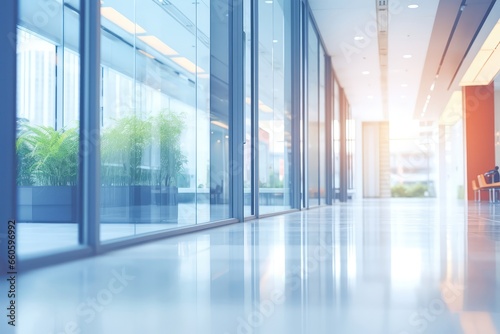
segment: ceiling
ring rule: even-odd
[[[346,94],[352,108],[353,118],[364,120],[396,120],[414,119],[437,120],[455,89],[460,91],[459,82],[490,31],[500,18],[500,1],[490,0],[446,0],[434,1],[412,0],[373,0],[309,0],[311,9],[337,77]],[[388,23],[386,42],[383,33],[383,16],[378,15],[382,3],[387,3]],[[387,56],[384,51],[383,43],[387,43]],[[380,66],[387,62],[387,67]],[[384,80],[385,74],[387,79],[385,85]]]

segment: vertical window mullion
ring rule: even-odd
[[[100,107],[100,8],[100,2],[81,0],[80,5],[81,9],[80,26],[80,50],[81,54],[80,63],[80,120],[79,189],[79,212],[78,221],[80,228],[79,235],[80,243],[91,247],[94,252],[98,252],[100,239],[99,235],[100,179],[100,117],[99,113]]]

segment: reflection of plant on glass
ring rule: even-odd
[[[162,110],[160,113],[152,118],[152,122],[158,136],[156,142],[158,144],[160,153],[160,166],[157,177],[157,184],[163,185],[167,187],[176,186],[178,177],[183,172],[184,166],[187,160],[181,149],[180,142],[181,135],[185,125],[182,116],[170,111]]]
[[[110,185],[147,185],[151,183],[151,171],[141,168],[143,155],[145,148],[149,146],[151,141],[151,124],[150,120],[144,120],[134,115],[124,117],[116,121],[114,125],[108,128],[103,131],[101,147],[102,147],[102,171],[101,169],[103,183]]]
[[[269,176],[268,181],[266,182],[260,182],[259,185],[262,188],[283,188],[283,182],[284,181],[280,180],[279,174],[276,172],[272,172]]]
[[[184,125],[184,121],[181,116],[169,111],[161,111],[157,115],[142,119],[137,116],[128,116],[117,120],[115,124],[103,131],[102,142],[102,178],[104,184],[113,185],[151,185],[176,186],[178,178],[182,173],[187,160],[180,147],[180,140]],[[159,149],[159,166],[157,170],[148,169],[143,167],[143,156],[146,150],[152,148],[152,154],[155,155],[155,150]]]
[[[16,144],[19,168],[17,181],[19,185],[61,186],[76,185],[77,180],[78,162],[78,133],[77,128],[73,128],[56,130],[54,128],[45,126],[34,126],[30,125],[25,121],[18,121],[18,138]]]

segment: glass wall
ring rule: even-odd
[[[200,2],[147,0],[107,0],[99,2],[100,22],[100,40],[80,39],[80,35],[88,37],[92,27],[85,26],[80,33],[80,3],[89,4],[78,0],[43,2],[20,0],[17,46],[17,121],[19,254],[32,255],[77,246],[84,240],[87,246],[118,239],[233,218],[232,193],[243,193],[244,216],[259,214],[279,213],[297,205],[292,192],[294,184],[292,173],[292,156],[307,152],[301,166],[308,183],[302,185],[310,207],[326,203],[325,64],[324,51],[312,20],[308,16],[306,3],[301,2],[303,22],[292,22],[292,6],[295,2],[280,0],[242,0],[242,7],[233,7],[231,1],[204,0]],[[100,63],[93,68],[86,68],[85,82],[93,80],[90,71],[99,73],[100,95],[83,105],[91,107],[94,100],[99,123],[97,181],[93,170],[79,177],[79,163],[93,161],[96,150],[79,155],[80,132],[95,131],[96,124],[79,123],[81,100],[80,75],[80,58],[79,45],[83,40],[100,48]],[[95,220],[89,219],[83,228],[78,219],[79,207],[87,198],[80,198],[79,183],[86,187],[97,182],[100,201],[97,212],[86,213],[85,217],[100,216]],[[231,48],[238,30],[244,30],[244,59],[242,68],[234,62]],[[244,138],[243,148],[235,157],[231,139],[235,119],[243,119],[234,130]],[[243,186],[230,184],[230,166],[234,169],[234,163],[243,164]],[[231,101],[234,92],[243,87],[244,117],[229,108],[243,101]],[[308,105],[292,108],[292,94],[301,94]],[[292,68],[292,52],[300,53],[303,68]],[[232,27],[235,12],[241,10],[244,18],[241,27]],[[292,134],[292,120],[300,118],[302,133]],[[292,135],[305,135],[300,141],[302,148],[292,146]],[[306,35],[292,36],[292,24],[301,25],[297,32],[307,30]],[[299,77],[304,92],[299,85],[292,86],[292,77]],[[305,47],[292,50],[292,38]],[[89,232],[99,228],[100,240],[89,240],[98,235]],[[303,111],[307,116],[292,115],[292,110]],[[254,203],[254,191],[258,185],[259,194]],[[233,83],[230,78],[239,78],[243,81]]]
[[[219,11],[211,10],[210,2],[187,2],[179,0],[168,3],[153,0],[143,1],[127,1],[109,0],[101,4],[102,21],[101,40],[102,88],[101,207],[101,239],[106,240],[140,233],[173,228],[229,218],[229,185],[228,168],[229,164],[228,63],[228,18]]]
[[[324,49],[318,37],[313,21],[309,17],[308,24],[308,36],[307,58],[307,106],[306,110],[307,130],[307,150],[306,154],[308,163],[306,172],[308,188],[308,207],[312,207],[320,205],[326,204],[326,126],[326,110],[325,81],[326,77],[325,68],[325,54]]]
[[[348,198],[351,198],[353,192],[355,188],[354,179],[354,173],[355,163],[354,159],[355,155],[355,121],[352,117],[351,107],[347,104],[346,109],[346,142],[347,176],[347,180]]]
[[[252,27],[252,0],[244,0],[244,14],[245,58],[244,68],[245,78],[245,93],[245,114],[244,127],[245,131],[244,148],[244,167],[243,171],[244,183],[244,213],[245,217],[254,215],[253,190],[252,191],[253,173],[253,153],[253,124],[252,83],[254,78],[252,76],[252,35],[251,31]]]
[[[391,186],[391,195],[394,197],[419,197],[436,196],[436,190],[438,178],[438,156],[439,142],[438,129],[437,125],[432,122],[420,121],[406,121],[404,129],[396,123],[390,126]],[[456,165],[449,169],[456,171]],[[456,188],[453,192],[454,195],[458,193]],[[457,154],[456,159],[460,156],[456,151]],[[462,130],[460,126],[456,129]]]
[[[325,54],[323,46],[320,43],[319,54],[319,115],[318,120],[319,132],[319,139],[318,143],[319,147],[319,190],[320,204],[325,206],[327,193],[326,188],[326,151],[326,117],[325,76]]]
[[[17,147],[18,168],[17,174],[18,196],[17,202],[18,236],[18,253],[22,256],[42,253],[78,245],[79,239],[76,213],[78,204],[76,200],[78,177],[79,117],[79,1],[41,2],[22,0],[19,3],[19,15],[17,37]]]
[[[311,19],[309,19],[308,28],[308,33],[307,80],[307,119],[308,129],[307,156],[308,162],[307,166],[308,192],[308,206],[311,207],[319,205],[319,128],[319,97],[318,93],[319,89],[318,80],[319,76],[318,55],[318,39]]]
[[[259,66],[258,73],[259,79],[258,94],[259,118],[259,209],[260,214],[272,213],[286,210],[291,208],[291,125],[291,68],[290,64],[291,50],[291,23],[290,19],[291,11],[291,2],[282,0],[272,1],[259,0],[259,19]]]
[[[334,191],[333,199],[338,199],[340,194],[340,104],[340,90],[339,85],[337,80],[334,80],[333,91],[333,109],[334,116],[332,120],[333,138],[333,161],[332,163],[334,175],[333,181]]]

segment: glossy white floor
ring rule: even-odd
[[[352,202],[203,231],[111,253],[102,256],[28,272],[19,277],[18,320],[17,334],[90,333],[95,334],[216,333],[220,334],[247,333],[355,333],[366,334],[450,333],[481,334],[500,333],[500,204],[472,203],[443,204],[436,200],[390,199]]]

